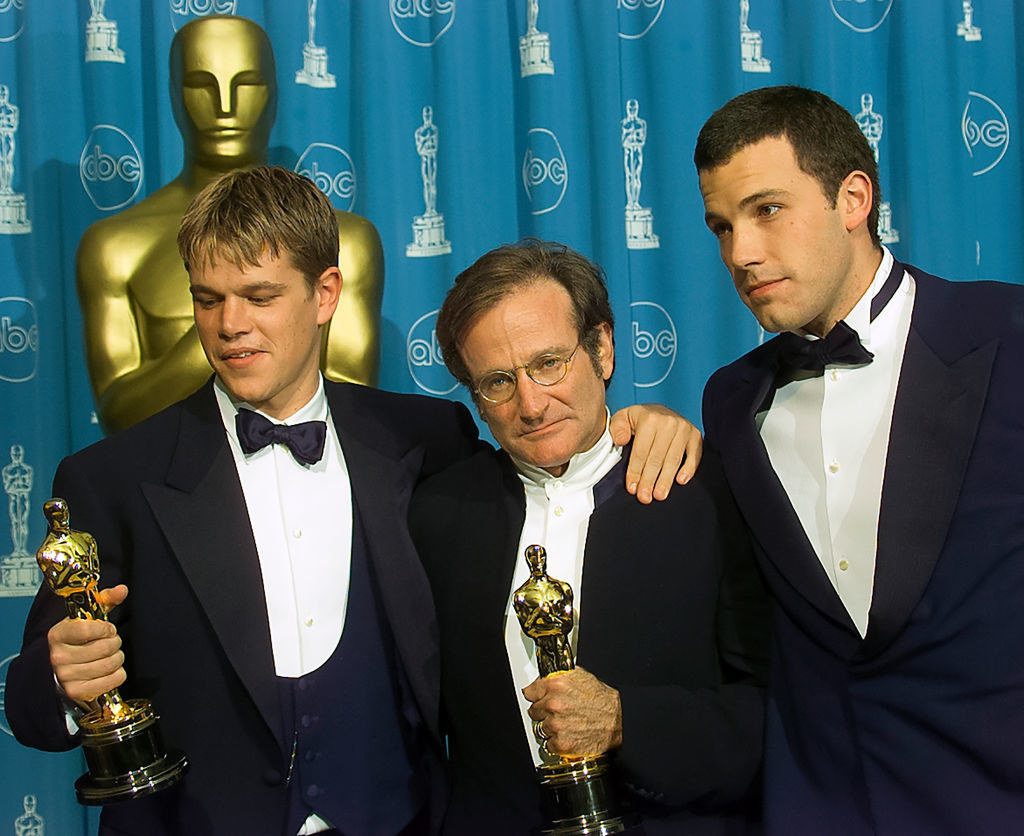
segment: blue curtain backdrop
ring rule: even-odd
[[[99,438],[84,362],[73,266],[76,246],[86,226],[145,197],[180,173],[183,155],[169,105],[167,55],[176,28],[203,13],[233,13],[254,19],[269,32],[277,62],[280,102],[270,161],[313,174],[338,206],[371,219],[382,236],[386,257],[381,387],[467,399],[443,368],[432,331],[436,310],[454,275],[487,249],[527,234],[564,241],[605,265],[617,318],[618,362],[610,397],[615,405],[655,399],[696,418],[703,384],[711,371],[755,345],[762,334],[737,299],[703,219],[691,157],[697,130],[712,110],[737,93],[767,84],[794,83],[821,89],[855,114],[878,153],[884,201],[882,235],[899,258],[950,278],[1020,281],[1024,275],[1021,131],[1024,7],[1010,0],[512,0],[50,0],[0,0],[0,463],[11,526],[0,525],[0,683],[14,654],[36,582],[32,557],[46,531],[41,511],[58,459]],[[71,783],[83,769],[79,754],[54,755],[22,750],[4,726],[0,732],[0,832],[74,834],[91,830],[91,819],[74,802]],[[416,138],[428,106],[437,130],[435,206],[428,212]],[[302,72],[313,13],[312,51],[327,64]]]

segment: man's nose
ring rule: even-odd
[[[221,306],[220,333],[223,338],[228,339],[247,333],[251,327],[251,322],[245,302],[239,299],[235,299],[228,297]]]
[[[763,243],[762,236],[754,229],[746,225],[736,225],[728,238],[728,243],[723,246],[723,259],[728,267],[735,269],[746,269],[762,262],[764,258]]]
[[[537,383],[527,374],[524,369],[518,369],[517,374],[517,390],[516,394],[518,398],[520,416],[525,422],[533,421],[543,416],[550,399],[550,395],[547,387]]]

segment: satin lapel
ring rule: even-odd
[[[174,457],[165,484],[145,484],[141,487],[162,530],[204,610],[227,657],[277,739],[280,726],[280,710],[268,620],[259,560],[242,491],[211,388],[207,386],[185,404]]]
[[[995,340],[947,364],[930,349],[915,326],[909,332],[893,416],[882,493],[873,597],[869,617],[869,627],[862,652],[865,657],[877,653],[891,642],[921,597],[943,545],[953,515],[982,412],[997,347]]]
[[[493,534],[493,559],[479,561],[474,570],[481,596],[480,605],[495,614],[497,642],[479,636],[481,651],[499,654],[501,671],[488,686],[488,699],[494,706],[495,725],[491,732],[497,745],[496,751],[517,752],[520,768],[514,768],[512,764],[502,771],[511,783],[516,776],[532,772],[533,764],[531,752],[520,718],[520,702],[522,698],[514,683],[504,638],[506,609],[518,561],[526,561],[519,547],[526,514],[524,487],[507,455],[499,450],[496,454],[501,464],[502,483],[500,500],[488,502],[490,509],[480,508],[480,524],[486,526],[483,530]],[[509,718],[507,723],[501,722],[501,718]]]
[[[773,386],[775,370],[771,362],[764,364],[763,354],[760,365],[750,365],[746,377],[731,388],[718,412],[722,416],[716,439],[730,487],[756,541],[784,579],[805,599],[839,625],[855,633],[855,628],[807,538],[799,518],[773,468],[755,422],[755,415]]]
[[[408,501],[425,452],[421,447],[410,449],[401,459],[389,458],[350,433],[331,407],[350,476],[354,506],[365,535],[369,561],[377,580],[382,605],[393,635],[399,660],[422,716],[429,719],[431,729],[436,729],[439,698],[439,653],[436,622],[429,584],[408,532],[406,521]]]

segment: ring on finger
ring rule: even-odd
[[[543,725],[543,720],[533,720],[533,730],[536,737],[542,741],[546,741],[549,739],[549,735],[544,732]]]

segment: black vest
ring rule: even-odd
[[[289,809],[285,836],[296,835],[304,820],[314,812],[342,833],[354,836],[398,833],[426,802],[425,780],[417,771],[417,731],[410,728],[402,713],[399,674],[393,642],[368,557],[364,534],[355,508],[349,591],[343,634],[333,654],[320,668],[299,678],[279,678],[284,728],[288,734],[286,750],[293,750],[289,780]]]

